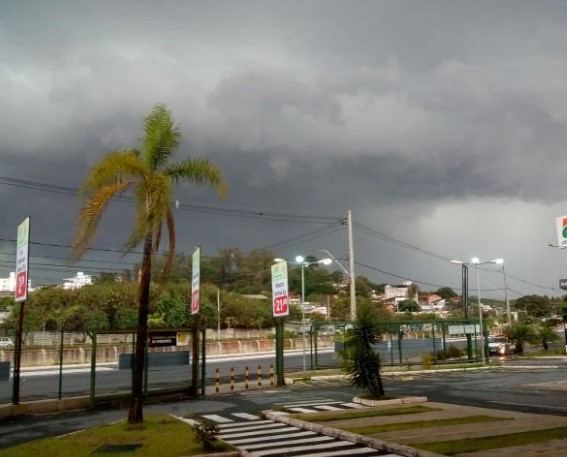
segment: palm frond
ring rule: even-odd
[[[84,253],[97,233],[98,225],[103,214],[110,201],[114,196],[122,194],[132,183],[128,181],[122,181],[102,188],[84,203],[77,220],[77,231],[72,246],[72,258],[78,260]]]
[[[88,198],[104,188],[126,180],[133,180],[142,177],[146,171],[135,150],[119,150],[112,151],[107,154],[97,163],[90,169],[81,187],[81,193]]]
[[[210,185],[218,191],[219,196],[223,197],[228,193],[228,188],[221,171],[221,169],[206,159],[190,159],[181,161],[167,167],[162,171],[167,175],[176,183],[183,179],[188,182],[199,184],[205,183]]]
[[[145,119],[145,133],[143,147],[145,160],[151,170],[157,170],[166,163],[178,147],[181,134],[179,128],[175,125],[170,112],[163,104],[159,104],[153,107],[151,112]]]
[[[169,177],[159,174],[149,174],[143,181],[139,182],[136,188],[136,218],[133,230],[125,246],[126,251],[130,251],[140,244],[146,237],[150,233],[156,233],[161,231],[161,227],[166,216],[168,209],[171,205],[171,183]],[[154,242],[154,246],[159,247],[159,240],[157,246]]]

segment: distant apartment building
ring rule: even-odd
[[[6,278],[0,278],[0,292],[15,292],[16,284],[16,279],[15,272],[10,272],[8,277]]]
[[[8,277],[4,278],[0,278],[0,294],[6,295],[10,293],[14,293],[16,288],[16,276],[15,272],[10,272]],[[28,290],[32,292],[31,280],[28,280]]]
[[[70,290],[75,289],[79,289],[86,285],[92,285],[92,275],[87,275],[82,272],[78,272],[76,276],[72,278],[63,279],[63,289]]]
[[[406,281],[399,285],[384,285],[384,302],[391,302],[396,305],[401,301],[409,299],[417,301],[417,292],[414,296],[410,296],[411,292],[411,287],[413,283],[410,281]]]

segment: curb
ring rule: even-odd
[[[395,453],[405,457],[445,457],[439,454],[413,448],[407,446],[389,442],[352,433],[289,417],[289,414],[275,411],[265,411],[264,416],[271,420],[318,433],[338,439],[366,446],[382,452]]]

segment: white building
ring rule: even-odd
[[[413,283],[410,281],[406,281],[401,285],[386,285],[384,288],[384,302],[391,302],[397,306],[400,302],[409,299],[415,300],[417,303],[417,292],[413,293],[416,295],[410,297],[410,287]]]
[[[15,272],[10,272],[8,278],[0,278],[0,292],[15,292],[16,284],[16,279]]]
[[[87,275],[82,272],[78,272],[76,276],[72,278],[63,279],[63,288],[67,290],[72,289],[79,289],[86,285],[92,285],[92,275]]]

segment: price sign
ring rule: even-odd
[[[275,264],[271,266],[272,280],[272,293],[273,315],[275,317],[280,317],[289,315],[288,277],[287,262],[283,261]]]
[[[29,235],[30,219],[28,216],[18,227],[17,235],[16,268],[16,279],[15,302],[22,302],[27,299],[28,289],[28,275]]]

